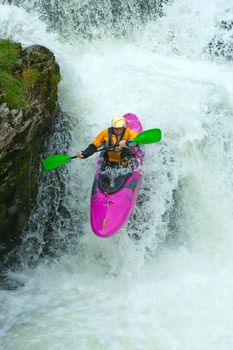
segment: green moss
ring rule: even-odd
[[[30,88],[41,81],[42,75],[38,69],[34,68],[23,69],[22,77],[24,84],[26,88]]]
[[[6,72],[0,70],[0,90],[1,88],[4,90],[6,97],[6,101],[7,103],[10,108],[19,107],[25,107],[26,101],[25,102],[25,97],[26,91],[23,82],[18,79],[13,78],[11,75]]]
[[[13,43],[8,39],[3,39],[5,40],[0,40],[0,71],[8,72],[10,75],[12,70],[14,64],[15,64],[20,52],[20,45]]]
[[[26,91],[24,82],[20,79],[15,78],[13,72],[13,68],[20,54],[21,47],[19,44],[13,43],[9,39],[5,40],[0,40],[0,91],[3,91],[5,94],[7,103],[10,108],[19,107],[25,107],[26,103]]]
[[[60,82],[61,78],[61,77],[60,73],[54,73],[51,80],[52,80],[52,84],[56,86],[58,86],[56,85]]]

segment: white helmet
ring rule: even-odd
[[[113,118],[112,121],[112,127],[117,128],[124,128],[126,125],[126,121],[124,117],[120,116],[117,116]]]

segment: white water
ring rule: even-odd
[[[1,33],[20,41],[25,45],[36,43],[45,45],[53,51],[61,68],[63,79],[60,85],[59,99],[62,107],[72,118],[73,130],[72,152],[86,146],[99,131],[107,126],[113,114],[118,113],[134,112],[141,117],[144,128],[159,127],[163,130],[163,143],[147,146],[143,187],[135,213],[126,228],[113,237],[102,241],[91,233],[88,216],[90,192],[95,164],[95,158],[73,163],[68,167],[72,179],[68,184],[71,195],[67,195],[66,202],[72,215],[73,235],[72,248],[57,260],[42,259],[39,265],[33,270],[25,266],[18,272],[10,272],[8,277],[22,285],[17,290],[1,290],[0,299],[1,345],[3,349],[34,349],[38,350],[77,349],[197,350],[228,350],[233,348],[233,321],[232,316],[233,302],[232,261],[233,191],[233,144],[233,78],[232,63],[219,59],[214,61],[203,52],[209,42],[220,30],[216,24],[217,19],[232,15],[231,10],[224,14],[224,9],[230,7],[230,1],[186,1],[178,0],[166,8],[166,16],[133,31],[128,39],[112,39],[109,35],[97,41],[79,40],[63,43],[58,34],[46,33],[46,26],[34,12],[34,17],[23,10],[9,5],[0,6]],[[143,238],[137,241],[128,237],[135,232]],[[58,232],[65,240],[68,232]],[[79,217],[75,217],[78,209]]]

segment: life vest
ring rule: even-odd
[[[124,158],[129,154],[129,151],[125,149],[124,149],[120,151],[108,151],[104,154],[106,155],[105,157],[108,162],[112,163],[112,162],[121,164],[126,165],[128,165],[124,162]],[[113,128],[111,127],[109,128],[108,129],[108,142],[107,146],[109,147],[113,147],[118,145],[121,140],[123,140],[126,129],[124,127],[124,129],[118,140],[116,135],[115,135],[117,140],[115,144],[113,141]]]

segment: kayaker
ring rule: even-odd
[[[83,151],[80,151],[75,155],[79,158],[83,159],[87,158],[96,152],[97,149],[102,146],[110,147],[114,147],[116,151],[109,151],[105,152],[106,164],[110,166],[114,166],[122,164],[123,165],[127,165],[127,159],[130,155],[130,151],[128,147],[128,140],[135,138],[138,134],[133,130],[127,127],[126,119],[122,116],[117,116],[112,119],[112,126],[103,130],[87,148]]]

